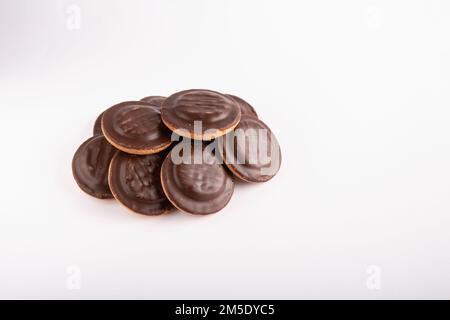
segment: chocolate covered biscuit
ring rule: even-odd
[[[140,101],[131,101],[118,104],[106,110],[102,117],[102,131],[108,141],[117,148],[126,153],[143,155],[157,153],[168,147],[171,143],[171,131],[162,123],[159,108],[148,103]]]
[[[192,89],[176,93],[168,97],[163,103],[161,111],[161,117],[166,126],[179,135],[200,140],[210,140],[223,135],[232,130],[239,122],[241,114],[240,108],[235,100],[229,96],[210,90],[196,89]],[[200,123],[201,127],[199,131],[195,130],[195,122]]]
[[[249,182],[264,182],[270,180],[279,170],[281,163],[281,152],[279,144],[275,136],[267,125],[254,116],[243,115],[239,124],[233,131],[217,140],[218,148],[221,153],[224,162],[231,171],[240,179]]]
[[[119,151],[112,159],[109,171],[109,183],[112,193],[117,200],[126,207],[135,212],[146,215],[160,215],[174,208],[165,195],[161,186],[160,175],[161,165],[164,159],[165,154],[163,153],[142,156],[127,154]]]
[[[74,156],[72,162],[72,169],[73,175],[79,187],[88,194],[97,198],[104,199],[113,197],[108,184],[108,170],[110,162],[117,149],[107,142],[107,141],[101,134],[88,139],[79,147]]]
[[[161,180],[164,192],[172,204],[179,209],[190,214],[203,215],[214,213],[225,207],[230,200],[234,190],[234,182],[229,172],[217,160],[214,154],[207,149],[203,148],[200,155],[203,159],[198,163],[194,162],[194,148],[191,149],[191,159],[185,163],[178,161],[175,146],[165,159],[161,169]]]

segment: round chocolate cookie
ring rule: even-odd
[[[223,135],[230,131],[239,123],[241,112],[238,103],[229,96],[210,90],[192,89],[176,93],[167,98],[163,103],[161,111],[161,117],[166,126],[179,135],[200,140],[210,140]],[[201,128],[194,128],[194,122],[201,121]]]
[[[142,98],[140,101],[146,102],[153,105],[158,107],[161,108],[162,104],[166,98],[167,97],[159,96],[147,96],[149,97]]]
[[[194,161],[194,147],[191,148],[191,160],[182,162],[177,158],[180,153],[177,148],[180,144],[173,148],[164,161],[161,170],[161,180],[164,192],[174,206],[183,211],[191,214],[204,215],[214,213],[225,207],[231,198],[234,190],[234,182],[230,173],[217,160],[214,154],[203,147],[204,159],[199,163]],[[200,158],[202,153],[200,149]],[[181,151],[181,156],[183,155],[183,151]]]
[[[93,135],[96,135],[103,134],[102,131],[101,126],[101,122],[103,114],[103,111],[97,118],[94,124],[93,131]]]
[[[275,136],[267,125],[254,116],[242,115],[239,125],[233,131],[226,135],[217,139],[218,147],[224,162],[231,171],[239,178],[245,181],[252,182],[264,182],[270,180],[279,170],[281,163],[281,152],[279,144]]]
[[[249,115],[253,116],[258,117],[258,116],[254,108],[247,102],[241,98],[237,96],[230,94],[225,94],[235,100],[238,104],[240,108],[241,112],[241,115]]]
[[[100,199],[111,198],[113,197],[108,184],[108,170],[110,162],[117,149],[107,142],[103,135],[98,135],[90,138],[81,145],[76,152],[72,161],[72,170],[74,178],[81,189],[90,195]]]
[[[126,207],[135,212],[146,215],[160,215],[172,209],[173,207],[162,190],[160,176],[161,165],[167,152],[143,156],[127,154],[119,151],[112,159],[109,171],[109,184],[112,192],[115,198]]]
[[[168,147],[171,143],[171,132],[161,121],[160,111],[157,107],[142,101],[130,101],[118,104],[106,110],[103,115],[102,120],[102,132],[108,141],[117,148],[127,153],[143,155],[156,153]]]

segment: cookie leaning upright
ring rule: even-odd
[[[277,139],[270,129],[266,124],[256,117],[251,115],[243,115],[239,124],[233,131],[224,136],[217,139],[218,148],[224,162],[233,174],[242,180],[249,182],[265,182],[274,177],[279,170],[281,165],[281,150]]]
[[[81,189],[88,194],[97,198],[104,199],[112,198],[113,196],[108,184],[108,169],[112,158],[117,151],[118,150],[107,142],[103,135],[98,135],[90,138],[83,143],[76,151],[72,161],[72,170],[74,178]]]
[[[101,135],[103,134],[101,126],[102,117],[103,115],[103,111],[96,119],[94,124],[93,131],[93,135]]]
[[[171,133],[161,120],[160,111],[158,107],[142,101],[128,101],[113,106],[104,112],[101,121],[102,127],[102,131],[106,139],[114,146],[120,150],[131,154],[144,155],[158,153],[171,145]]]
[[[238,103],[232,97],[214,91],[201,89],[192,89],[178,92],[170,96],[163,102],[161,110],[161,117],[166,126],[177,134],[186,137],[199,140],[210,140],[223,135],[229,132],[239,124],[241,113]],[[201,121],[201,131],[197,132],[194,128],[194,122]]]

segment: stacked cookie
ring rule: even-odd
[[[242,99],[238,97],[209,90],[186,90],[173,94],[167,98],[159,96],[150,96],[137,101],[123,102],[113,106],[99,115],[94,125],[94,135],[80,146],[73,157],[72,166],[73,175],[80,188],[88,194],[101,199],[114,198],[126,207],[137,213],[148,215],[158,215],[176,208],[187,213],[204,215],[217,212],[226,206],[230,200],[234,190],[234,177],[246,182],[266,182],[278,172],[281,162],[281,152],[278,142],[266,124],[261,121],[252,106]]]

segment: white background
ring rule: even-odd
[[[0,298],[148,298],[152,299],[199,298],[370,298],[450,298],[450,2],[425,0],[262,1],[50,1],[0,0],[0,110],[1,120],[0,231]],[[71,175],[71,159],[78,146],[90,136],[93,123],[99,112],[116,103],[152,95],[166,95],[187,88],[204,88],[236,94],[249,101],[278,137],[284,154],[281,172],[267,184],[237,186],[230,204],[218,214],[199,218],[178,212],[160,217],[147,217],[129,212],[115,202],[93,199],[79,190]]]

